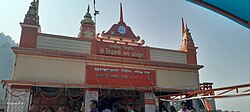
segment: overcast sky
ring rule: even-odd
[[[127,25],[131,27],[134,33],[144,39],[148,46],[172,49],[179,49],[181,45],[181,17],[184,17],[185,23],[187,23],[190,30],[196,46],[199,47],[197,55],[199,65],[204,65],[205,67],[200,70],[200,82],[213,82],[215,88],[249,83],[250,81],[249,74],[250,76],[250,48],[249,44],[250,40],[250,30],[228,19],[209,10],[183,0],[100,0],[96,0],[96,6],[100,13],[97,17],[97,32],[107,31],[115,23],[119,22],[119,2],[123,2],[124,20]],[[72,36],[76,37],[79,31],[80,22],[86,12],[87,4],[91,4],[91,11],[93,12],[93,0],[40,0],[39,14],[40,18],[40,23],[43,33],[49,33],[59,35]],[[25,15],[32,0],[0,0],[0,31],[10,36],[18,43],[19,43],[21,29],[19,23],[23,21]],[[249,107],[250,97],[244,97],[242,98],[217,100],[217,109],[239,110],[243,112],[249,111]]]

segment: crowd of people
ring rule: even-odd
[[[120,107],[121,106],[117,103],[113,103],[112,105],[112,109],[109,109],[108,106],[110,104],[106,103],[105,102],[106,108],[101,111],[102,112],[126,112],[126,110]],[[91,100],[90,103],[90,109],[91,111],[89,112],[100,112],[97,107],[98,102],[95,100]],[[128,103],[127,108],[127,112],[138,112],[135,110],[135,106],[134,103]],[[84,112],[83,109],[82,111]]]
[[[163,105],[161,107],[160,112],[196,112],[195,108],[193,107],[188,107],[186,102],[182,101],[181,104],[181,109],[178,111],[176,110],[174,106],[170,106],[170,107],[168,110],[166,102],[163,102]]]
[[[112,108],[107,108],[111,105],[107,103],[105,103],[105,106],[107,107],[100,111],[99,109],[98,111],[98,101],[94,100],[91,100],[89,104],[90,110],[90,112],[137,112],[135,108],[135,107],[134,103],[129,103],[127,104],[127,108],[126,110],[119,105],[119,103],[114,103],[112,104]],[[160,108],[159,112],[196,112],[194,107],[188,107],[186,102],[181,102],[181,109],[178,111],[176,110],[174,106],[172,106],[168,107],[166,103],[167,102],[163,102],[163,104]],[[65,105],[60,105],[55,111],[53,107],[44,108],[46,107],[43,107],[41,111],[42,112],[85,112],[84,107],[85,106],[83,102],[80,109],[80,110],[75,111],[71,110]],[[29,112],[33,112],[32,109],[33,109],[33,105],[31,105],[29,109],[30,109]]]
[[[119,107],[121,106],[117,103],[113,103],[112,105],[112,108],[106,108],[101,111],[98,110],[98,102],[95,100],[91,100],[89,104],[90,110],[90,112],[137,112],[135,109],[135,107],[133,103],[128,103],[127,107],[127,111],[124,109]],[[66,105],[60,105],[56,110],[52,107],[47,107],[49,108],[43,107],[41,110],[41,112],[85,112],[84,107],[85,106],[83,102],[80,109],[81,110],[73,110],[69,109]],[[33,112],[34,110],[34,106],[32,103],[29,107],[29,112]],[[107,102],[106,105],[108,107],[109,104]]]

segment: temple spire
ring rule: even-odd
[[[39,21],[38,10],[38,4],[39,0],[35,1],[37,0],[32,0],[34,1],[30,3],[29,9],[26,14],[24,20],[24,22],[22,23],[33,25],[39,25]]]
[[[182,37],[184,34],[184,30],[185,30],[183,16],[182,18]]]
[[[90,10],[89,6],[90,7],[88,4],[87,12],[88,14]]]
[[[86,14],[85,14],[84,18],[81,22],[80,33],[79,31],[78,38],[94,38],[95,36],[95,23],[92,19],[92,17],[90,13],[90,6],[88,5]]]
[[[81,24],[89,24],[94,25],[95,23],[92,19],[92,17],[90,13],[90,6],[88,5],[87,11],[85,15],[83,21],[82,19]]]
[[[190,34],[189,29],[187,25],[187,23],[185,27],[184,26],[184,21],[182,17],[182,45],[180,49],[180,51],[186,52],[187,54],[187,64],[197,64],[196,52],[197,54],[196,49],[199,47],[195,47],[194,42],[192,38],[191,33]]]
[[[193,41],[191,34],[189,31],[189,29],[186,23],[186,26],[183,31],[184,31],[182,35],[182,45],[180,50],[185,51],[187,51],[188,48],[195,48],[196,50],[196,48]],[[182,23],[182,28],[184,26]]]
[[[195,48],[191,34],[189,31],[187,24],[186,24],[184,28],[184,21],[182,17],[182,44],[181,49],[182,51],[186,51],[188,47],[191,48]]]
[[[187,46],[187,36],[185,32],[186,32],[186,30],[184,24],[184,20],[182,16],[182,45],[180,50],[184,51],[183,50],[185,51]]]
[[[122,7],[122,3],[120,3],[120,22],[123,22],[123,14]]]

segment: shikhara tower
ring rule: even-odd
[[[191,34],[189,31],[188,26],[187,28],[187,23],[186,25],[186,29],[184,26],[184,21],[182,17],[182,45],[180,51],[182,51],[187,52],[187,56],[188,64],[197,64],[196,51],[197,48],[198,50],[198,47],[195,47]]]
[[[78,34],[78,38],[94,38],[96,33],[95,28],[95,23],[92,19],[92,17],[89,11],[90,11],[89,5],[88,4],[87,12],[84,17],[84,18],[81,22],[80,33]]]

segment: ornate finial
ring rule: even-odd
[[[89,13],[90,9],[88,4],[87,13]]]
[[[186,32],[184,31],[185,29],[184,24],[184,20],[182,16],[182,33]]]
[[[34,0],[30,3],[29,10],[27,12],[26,16],[25,14],[24,23],[26,24],[39,25],[39,21],[38,10],[38,0]]]
[[[141,45],[144,45],[145,43],[145,42],[142,38],[140,41]]]
[[[30,8],[29,6],[28,14],[35,14],[33,15],[37,14],[38,6],[37,2],[35,0],[29,4],[31,4]]]
[[[35,7],[37,5],[35,0],[32,0],[34,1],[30,3],[32,7],[33,5]]]
[[[85,15],[83,21],[82,19],[81,24],[89,24],[94,25],[95,23],[92,19],[92,17],[90,13],[89,14],[90,8],[89,4],[87,10],[87,11]]]
[[[123,14],[122,7],[122,3],[120,3],[120,21],[123,22]]]

